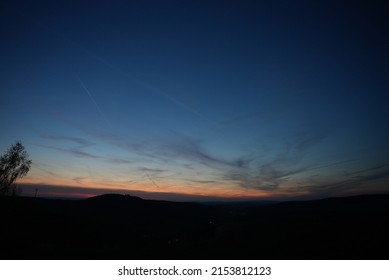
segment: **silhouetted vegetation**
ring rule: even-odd
[[[216,206],[193,203],[184,203],[147,200],[127,195],[104,195],[82,200],[61,200],[19,197],[0,197],[0,209],[2,216],[0,238],[4,241],[0,253],[1,259],[389,259],[388,227],[389,207],[389,195],[371,195],[342,198],[334,198],[312,201],[275,203],[261,206],[220,204]]]
[[[20,141],[18,141],[9,148],[7,152],[0,156],[0,195],[11,195],[15,196],[18,195],[18,191],[16,187],[12,185],[16,179],[25,176],[28,172],[30,168],[31,162],[28,158],[29,156],[24,147]]]

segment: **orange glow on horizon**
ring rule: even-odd
[[[111,190],[116,192],[121,191],[128,193],[140,191],[141,192],[157,194],[175,194],[187,196],[224,198],[227,199],[270,199],[274,197],[284,196],[287,194],[280,192],[275,192],[251,189],[246,189],[238,187],[222,185],[202,186],[185,186],[185,184],[180,185],[178,182],[174,185],[164,183],[160,183],[158,187],[148,182],[127,185],[123,183],[114,182],[85,184],[86,183],[80,184],[76,182],[67,180],[59,180],[46,182],[37,178],[24,178],[18,181],[18,183],[48,186],[53,187],[64,187],[96,190],[101,190],[107,192]],[[85,198],[96,195],[93,192],[89,193],[63,193],[51,192],[47,195],[81,197]]]

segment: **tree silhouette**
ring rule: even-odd
[[[15,144],[10,147],[6,153],[0,156],[0,195],[8,195],[12,194],[15,195],[16,193],[15,189],[11,187],[15,180],[24,176],[28,173],[32,161],[28,159],[29,156],[21,142],[17,141]]]

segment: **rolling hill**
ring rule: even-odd
[[[3,242],[0,258],[5,259],[389,259],[388,223],[389,219],[389,195],[368,195],[307,201],[294,201],[260,205],[249,204],[237,206],[228,204],[208,205],[196,203],[185,203],[149,200],[127,195],[108,194],[83,200],[61,200],[21,197],[0,197],[1,224],[0,237]]]

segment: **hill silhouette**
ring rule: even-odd
[[[0,209],[2,216],[0,235],[3,245],[0,254],[0,259],[389,259],[388,223],[389,211],[389,195],[367,195],[343,198],[332,198],[310,201],[296,201],[266,204],[260,206],[250,203],[246,205],[225,204],[209,205],[204,204],[149,200],[127,195],[108,194],[81,200],[65,200],[21,197],[0,197]]]

